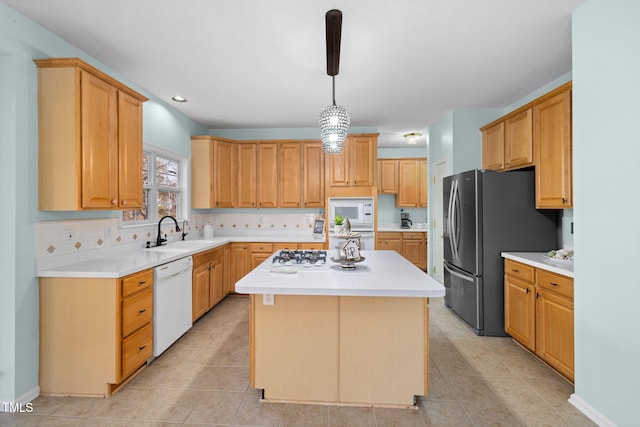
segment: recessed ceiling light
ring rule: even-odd
[[[176,102],[183,103],[187,102],[187,99],[181,96],[173,96],[171,99]]]

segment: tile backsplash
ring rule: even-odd
[[[36,258],[41,258],[74,253],[87,250],[127,244],[139,244],[142,249],[148,241],[154,241],[157,236],[157,223],[142,226],[120,227],[118,218],[95,219],[46,221],[36,222]],[[203,226],[209,222],[214,226],[214,236],[241,235],[296,234],[311,234],[314,222],[319,215],[315,214],[297,214],[199,214],[191,216],[186,227],[187,239],[203,238]],[[180,239],[181,233],[175,231],[175,226],[172,221],[165,220],[162,224],[161,234],[167,234],[168,241]]]

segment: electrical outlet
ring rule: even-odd
[[[274,300],[275,298],[273,294],[263,294],[263,305],[274,305]]]
[[[67,243],[72,243],[74,239],[74,235],[72,230],[66,230],[64,233],[64,242]]]

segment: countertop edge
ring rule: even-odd
[[[553,272],[567,277],[574,278],[573,264],[565,265],[560,264],[558,265],[551,264],[552,261],[544,261],[543,256],[546,253],[530,252],[501,252],[501,257],[515,261],[538,268]]]

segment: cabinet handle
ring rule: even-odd
[[[540,297],[540,294],[538,293],[536,293],[536,299]]]
[[[554,286],[558,286],[558,284],[557,283],[549,282],[550,285]]]
[[[520,271],[516,269],[512,269],[511,271],[515,273],[518,273]]]
[[[565,204],[567,203],[566,197],[565,199],[563,196],[562,201],[562,203]]]
[[[117,203],[117,199],[113,198],[115,199],[112,199],[111,203],[114,205],[117,205],[118,201]]]
[[[146,281],[139,281],[139,282],[138,286],[142,286],[142,285],[146,284]]]
[[[122,200],[122,203],[120,203],[124,206],[128,205],[127,204],[127,200]]]
[[[147,309],[141,309],[140,311],[139,309],[139,314],[141,314],[147,311],[145,310]]]
[[[530,289],[528,288],[526,288],[526,292],[524,293],[528,294],[530,291]]]
[[[142,345],[144,346],[139,347],[139,351],[142,351],[145,347],[146,349],[146,345]]]

